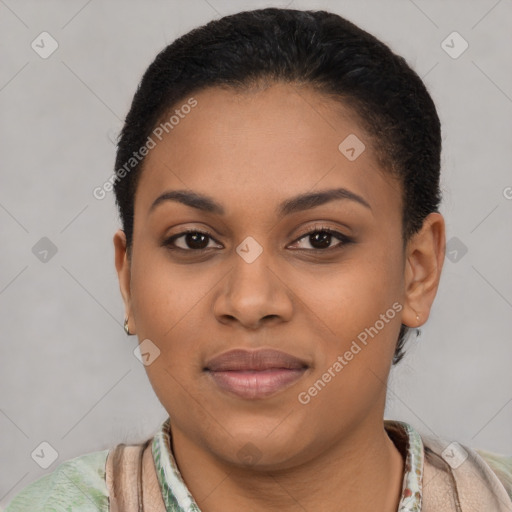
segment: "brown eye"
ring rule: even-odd
[[[200,251],[208,249],[209,240],[213,240],[212,236],[207,232],[196,230],[188,230],[172,236],[164,241],[163,245],[173,250],[194,251]],[[181,242],[177,243],[178,239]]]
[[[299,249],[310,250],[318,250],[322,251],[339,248],[353,241],[352,239],[341,233],[329,228],[314,228],[316,229],[301,236],[293,245],[297,245],[300,241],[304,240],[310,245],[311,249],[307,247],[299,247]],[[339,240],[339,243],[334,246],[331,245],[333,238]]]

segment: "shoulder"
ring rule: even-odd
[[[496,475],[506,490],[512,500],[512,456],[497,454],[481,449],[476,449],[476,451],[493,471]]]
[[[450,467],[456,469],[455,473],[458,487],[460,485],[468,496],[479,494],[486,495],[489,500],[498,500],[501,506],[506,503],[506,510],[512,510],[512,455],[498,454],[456,442],[451,442],[433,435],[421,432],[421,438],[424,450],[424,470],[434,471],[441,470],[446,472]]]
[[[56,467],[54,471],[42,477],[25,487],[9,504],[4,512],[41,512],[60,511],[64,512],[78,510],[84,512],[89,511],[99,512],[108,511],[108,492],[105,479],[105,466],[109,449],[93,452],[67,460]]]

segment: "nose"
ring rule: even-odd
[[[270,256],[263,250],[255,259],[246,258],[243,252],[233,254],[233,268],[221,282],[219,288],[214,296],[213,311],[218,321],[226,324],[238,322],[247,329],[257,329],[264,325],[289,321],[293,313],[293,294],[291,289],[275,264],[273,265]]]

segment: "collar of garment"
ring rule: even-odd
[[[422,501],[422,482],[424,458],[424,449],[421,437],[409,424],[403,422],[391,420],[384,420],[384,426],[388,434],[401,453],[405,461],[401,500],[397,512],[420,512]],[[197,504],[183,480],[172,452],[170,424],[170,417],[162,423],[152,442],[152,452],[165,506],[168,512],[201,512]]]

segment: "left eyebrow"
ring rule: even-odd
[[[359,195],[345,188],[338,188],[318,192],[302,194],[285,201],[279,206],[278,211],[280,216],[288,215],[295,212],[310,209],[327,203],[336,200],[349,200],[360,204],[371,210],[372,209],[369,203]]]
[[[349,200],[360,204],[371,210],[370,204],[363,198],[357,194],[345,188],[337,188],[311,193],[305,193],[286,200],[279,205],[277,209],[277,213],[280,217],[319,206],[335,200]],[[208,196],[198,193],[185,190],[166,191],[154,200],[148,212],[151,213],[158,205],[167,201],[173,201],[181,203],[187,206],[211,213],[222,215],[226,214],[224,208],[212,198]]]

